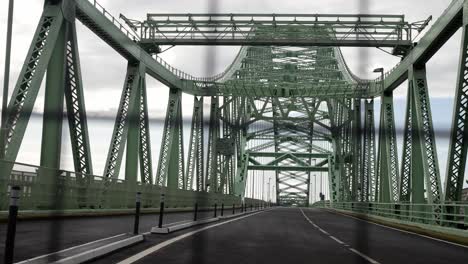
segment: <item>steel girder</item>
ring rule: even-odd
[[[65,95],[69,128],[72,144],[72,149],[75,171],[84,174],[93,174],[93,170],[89,142],[89,136],[87,124],[87,120],[81,74],[81,69],[78,48],[76,31],[74,23],[70,23],[69,36],[69,40],[67,41],[66,58],[66,69],[65,76],[66,80],[65,84]]]
[[[92,165],[89,144],[89,140],[78,50],[76,32],[73,15],[58,5],[46,4],[39,22],[18,80],[9,103],[6,116],[0,137],[6,139],[1,143],[1,148],[4,152],[4,160],[15,162],[44,76],[47,71],[44,111],[42,144],[41,149],[41,165],[50,168],[60,169],[60,155],[62,134],[63,112],[63,100],[65,96],[66,102],[74,165],[79,181],[83,174],[92,174]],[[2,167],[2,175],[10,175],[14,163],[6,163]],[[56,175],[46,175],[41,172],[41,180],[54,181]],[[80,206],[84,206],[87,201],[80,201]],[[5,190],[2,186],[0,192]]]
[[[361,188],[362,188],[361,199],[363,201],[376,201],[376,172],[375,141],[374,106],[374,100],[365,100],[365,109],[364,113],[365,117],[364,132],[364,138],[362,158],[362,173],[361,177],[362,181]]]
[[[381,106],[379,134],[378,157],[378,175],[377,173],[378,181],[378,194],[376,194],[379,202],[388,202],[397,201],[399,196],[398,187],[399,179],[397,149],[396,138],[395,123],[393,105],[393,94],[384,94],[381,98]]]
[[[442,194],[435,139],[433,128],[425,68],[414,67],[410,71],[408,94],[407,113],[402,164],[402,176],[400,186],[400,200],[420,204],[426,203],[435,204],[441,203]],[[435,212],[440,212],[440,208],[434,208]]]
[[[468,62],[468,3],[465,3],[463,9],[463,21],[461,47],[456,89],[450,138],[447,166],[447,175],[445,185],[445,202],[449,203],[450,202],[460,201],[462,196],[462,191],[464,182],[468,147]]]
[[[182,91],[175,89],[171,89],[169,95],[167,110],[159,159],[158,168],[156,176],[158,185],[163,186],[167,186],[169,190],[183,189],[185,180],[183,141],[182,108],[181,109]]]
[[[356,98],[353,102],[352,139],[352,147],[351,151],[352,155],[352,184],[351,201],[363,201],[363,183],[361,167],[362,160],[361,157],[362,130],[361,123],[361,100]]]
[[[218,139],[220,136],[220,125],[219,121],[220,117],[219,108],[219,98],[215,96],[216,97],[211,97],[209,131],[207,161],[207,176],[208,186],[206,186],[207,191],[214,192],[219,192],[220,179],[220,175],[218,173],[218,162],[217,147]]]
[[[142,183],[153,184],[153,175],[152,162],[151,145],[150,134],[147,97],[146,82],[145,74],[142,72],[140,79],[140,96],[139,100],[140,104],[139,115],[139,149],[140,179]]]
[[[187,171],[185,176],[184,189],[192,190],[195,180],[195,191],[204,191],[205,187],[204,166],[203,167],[204,159],[204,129],[203,106],[204,97],[198,97],[194,96],[194,103],[192,116],[191,131],[190,135],[188,155],[187,166]]]
[[[149,49],[155,45],[252,45],[268,46],[272,45],[279,46],[363,46],[394,47],[399,46],[403,49],[411,47],[412,31],[417,28],[404,20],[404,16],[398,15],[333,15],[275,14],[148,14],[146,21],[140,22],[133,20],[128,20],[133,28],[138,31],[141,43]]]
[[[125,148],[126,146],[125,171],[125,181],[129,190],[135,190],[138,180],[137,176],[139,171],[141,183],[152,183],[152,167],[148,112],[145,73],[145,68],[143,64],[135,62],[129,62],[127,68],[127,72],[123,88],[117,113],[104,171],[104,188],[101,197],[101,202],[103,207],[107,207],[110,202],[108,190],[111,184],[119,180],[120,169]]]

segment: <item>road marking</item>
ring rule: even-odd
[[[362,252],[360,252],[353,248],[349,248],[349,250],[355,253],[356,254],[357,254],[371,263],[378,263],[378,262],[372,259],[366,255],[361,253]]]
[[[370,221],[369,221],[352,216],[337,212],[334,211],[330,213],[335,213],[340,215],[358,220],[371,224],[379,226],[385,228],[397,231],[404,233],[410,234],[429,239],[444,243],[461,247],[466,248],[468,248],[468,246],[440,239],[424,235],[409,231],[388,226],[387,226]]]
[[[345,243],[333,236],[329,235],[330,238],[334,240],[338,243],[343,245],[347,245]]]
[[[145,250],[118,263],[119,264],[128,264],[133,263],[149,255],[158,251],[163,248],[168,246],[176,242],[193,235],[209,229],[229,223],[243,219],[252,216],[265,212],[270,210],[262,211],[250,214],[233,219],[229,220],[219,223],[204,227],[203,228],[186,233],[165,241]]]
[[[301,208],[301,212],[307,221],[315,227],[321,232],[325,234],[330,238],[340,244],[344,246],[352,252],[360,256],[366,260],[370,263],[375,264],[380,264],[380,263],[359,251],[349,246],[349,245],[335,237],[331,235],[327,232],[314,223],[304,212]]]

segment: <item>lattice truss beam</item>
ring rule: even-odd
[[[86,114],[84,99],[79,56],[74,18],[65,19],[61,9],[57,6],[51,5],[46,5],[39,22],[31,44],[8,106],[6,119],[0,136],[6,140],[1,145],[2,156],[5,160],[15,162],[35,103],[44,77],[47,71],[47,78],[45,88],[44,119],[41,152],[41,165],[51,168],[60,168],[60,160],[63,102],[65,97],[74,166],[78,176],[93,173],[92,161],[90,153]],[[5,176],[10,174],[13,164],[2,166],[2,172]]]
[[[375,46],[378,42],[379,47],[393,47],[408,48],[411,44],[413,30],[417,29],[416,25],[406,22],[403,15],[343,15],[265,14],[153,14],[147,14],[147,19],[142,22],[127,20],[133,29],[137,31],[143,44],[172,45],[260,45],[265,46],[274,45],[279,46],[283,45],[318,46]]]

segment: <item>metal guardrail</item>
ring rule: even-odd
[[[238,196],[187,190],[171,190],[163,186],[139,183],[129,183],[122,179],[111,179],[105,184],[105,180],[102,176],[86,175],[69,171],[53,169],[20,163],[13,163],[13,170],[10,177],[0,177],[0,184],[3,188],[0,203],[0,210],[6,210],[8,195],[12,186],[21,186],[20,210],[41,210],[90,209],[116,209],[133,208],[135,203],[135,196],[137,192],[142,192],[141,202],[142,208],[156,208],[160,205],[161,194],[165,194],[165,207],[177,208],[192,207],[195,202],[201,207],[224,204],[229,206],[241,204],[241,198]],[[261,203],[259,200],[245,198],[245,202],[251,204]],[[0,160],[0,169],[6,164],[11,162]]]
[[[468,229],[468,201],[446,204],[423,204],[401,203],[388,203],[366,202],[337,202],[323,201],[314,204],[314,207],[328,208],[347,211],[364,214],[372,216],[378,216],[407,222],[432,225],[458,228],[463,229]]]
[[[134,41],[139,41],[139,39],[138,35],[128,28],[120,23],[120,22],[101,5],[95,0],[87,0],[108,19],[117,27],[128,37]]]

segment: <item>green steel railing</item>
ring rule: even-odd
[[[105,184],[103,176],[85,175],[69,171],[53,169],[19,163],[14,163],[13,170],[10,177],[0,177],[0,186],[6,190],[0,200],[0,210],[7,210],[9,192],[12,186],[21,186],[20,210],[60,210],[83,209],[118,209],[133,208],[135,203],[135,196],[137,192],[142,192],[141,203],[143,208],[158,208],[161,200],[161,194],[165,194],[165,207],[176,208],[192,207],[196,202],[201,207],[210,207],[215,204],[236,205],[241,204],[241,197],[237,196],[218,193],[199,192],[187,190],[171,190],[165,187],[137,182],[132,184],[121,179],[112,179]],[[258,200],[245,198],[244,202],[251,204],[262,203]],[[12,162],[0,161],[0,168],[7,163]]]
[[[314,204],[314,207],[333,209],[346,211],[363,214],[371,216],[377,216],[407,222],[424,224],[458,228],[463,229],[468,229],[468,201],[446,204],[424,204],[402,203],[388,203],[366,202],[337,202],[323,201]]]

